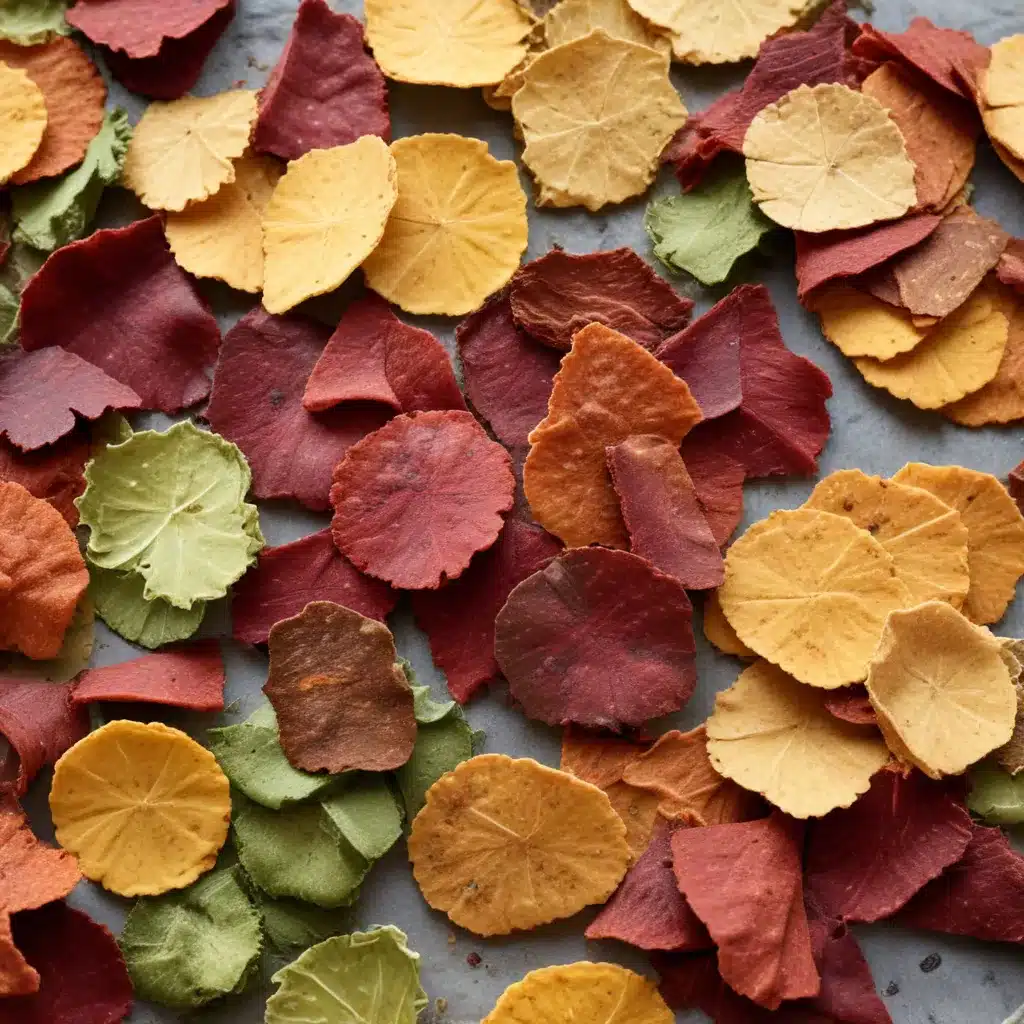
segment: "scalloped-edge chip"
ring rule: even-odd
[[[542,21],[544,42],[550,48],[585,36],[594,29],[602,28],[611,36],[644,45],[668,55],[671,49],[671,41],[663,30],[638,14],[625,0],[562,0],[549,8]]]
[[[604,793],[587,783],[533,761],[495,754],[471,758],[443,777],[428,791],[426,804],[413,823],[408,845],[414,876],[429,906],[447,913],[452,922],[482,936],[509,934],[512,930],[529,929],[574,914],[591,903],[604,903],[620,882],[631,859],[624,826]]]
[[[756,653],[742,642],[724,615],[716,590],[709,593],[704,600],[702,622],[705,637],[710,644],[722,653],[746,659],[756,657]]]
[[[0,106],[0,138],[3,142],[3,154],[0,160],[0,186],[8,181],[18,172],[29,165],[40,146],[45,133],[48,117],[44,94],[25,71],[0,62],[0,86],[3,96]]]
[[[74,502],[85,490],[84,468],[89,456],[89,441],[84,429],[79,427],[54,444],[25,454],[5,440],[0,439],[0,482],[12,482],[20,484],[35,497],[43,499],[56,509],[71,527],[78,526],[79,516]]]
[[[213,17],[222,8],[229,4],[231,0],[100,0],[80,0],[67,15],[68,22],[93,42],[121,52],[134,59],[153,57],[158,55],[165,40],[178,40],[189,36]]]
[[[1024,69],[1024,34],[1017,34],[1001,39],[990,47],[991,59],[987,68],[979,76],[982,115],[987,133],[1016,160],[1024,160]]]
[[[930,330],[915,325],[913,315],[849,284],[836,282],[823,285],[806,302],[807,307],[819,316],[822,334],[845,355],[855,359],[866,357],[872,361],[866,365],[888,362],[898,356],[910,353],[929,337]]]

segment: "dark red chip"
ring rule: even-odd
[[[1008,473],[1008,490],[1020,508],[1024,511],[1024,460]],[[0,455],[0,479],[3,479],[2,474],[2,455]]]
[[[732,458],[712,450],[705,450],[698,440],[695,444],[690,433],[683,440],[680,450],[685,465],[695,489],[702,512],[719,546],[725,546],[742,519],[744,506],[743,484],[746,476],[744,467]]]
[[[996,267],[996,274],[999,280],[1019,292],[1024,293],[1024,239],[1016,238],[1011,238]]]
[[[827,691],[824,700],[825,708],[835,717],[855,725],[877,725],[877,716],[864,686],[859,684]]]
[[[156,57],[165,39],[183,39],[201,27],[220,10],[229,4],[232,0],[79,0],[66,14],[67,21],[93,42],[123,52],[130,58]]]
[[[56,508],[72,527],[78,526],[79,514],[74,502],[85,490],[84,468],[90,454],[90,443],[84,428],[78,427],[55,444],[27,453],[22,452],[5,440],[0,439],[0,482],[15,482],[21,484],[35,497],[44,499]]]

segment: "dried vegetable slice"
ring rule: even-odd
[[[5,911],[0,911],[0,993],[6,998],[30,994],[38,991],[40,983],[39,974],[28,963],[15,946],[11,929],[11,915]]]
[[[0,673],[26,680],[36,680],[51,683],[69,683],[89,664],[95,641],[95,613],[93,604],[87,593],[80,602],[65,632],[63,644],[57,656],[51,659],[37,660],[15,653],[0,654]]]
[[[327,909],[289,899],[275,899],[257,890],[254,897],[261,915],[264,938],[272,951],[283,957],[293,956],[326,939],[344,932],[350,924],[347,908]]]
[[[1012,774],[997,764],[984,760],[971,768],[968,774],[969,784],[967,808],[986,825],[1013,826],[1024,823],[1024,776]]]
[[[681,585],[636,555],[596,547],[566,552],[519,585],[511,593],[495,624],[495,656],[512,693],[527,715],[553,725],[577,724],[585,727],[619,730],[624,726],[639,726],[651,719],[680,709],[692,694],[696,683],[693,634],[690,625],[692,608]]]
[[[991,60],[979,77],[981,109],[986,130],[993,142],[998,144],[1017,161],[1024,159],[1024,74],[1022,70],[1022,56],[1024,52],[1024,35],[1013,35],[1000,40],[990,48]]]
[[[624,770],[644,752],[646,744],[632,739],[613,736],[598,735],[569,727],[563,733],[559,767],[561,771],[572,774],[597,787],[606,790],[623,779]]]
[[[364,258],[363,269],[369,287],[409,313],[461,316],[480,306],[487,297],[504,286],[515,271],[527,243],[526,200],[514,162],[495,159],[485,142],[452,134],[430,133],[396,140],[390,151],[397,167],[398,196],[378,244]]]
[[[740,640],[726,618],[717,595],[717,591],[713,591],[706,596],[703,607],[703,630],[706,639],[720,652],[743,658],[756,658],[755,652]]]
[[[409,855],[415,877],[428,904],[447,913],[454,923],[484,937],[533,927],[574,914],[588,904],[605,902],[622,879],[630,858],[623,825],[604,794],[595,787],[529,759],[514,760],[504,755],[482,755],[466,761],[428,790],[426,805],[414,820],[409,840]]]
[[[1011,238],[998,263],[995,271],[998,279],[1018,292],[1024,292],[1024,239],[1016,238]]]
[[[745,477],[744,467],[730,457],[710,449],[704,450],[697,432],[691,432],[681,445],[684,462],[695,488],[700,507],[716,541],[723,547],[729,540],[743,516],[743,484]]]
[[[0,12],[0,39],[6,39],[21,46],[37,45],[58,36],[68,35],[71,30],[64,17],[67,0],[7,0]]]
[[[165,39],[181,39],[193,33],[230,0],[99,0],[82,0],[69,12],[68,22],[92,41],[122,52],[134,59],[157,56]]]
[[[885,375],[890,362],[897,366],[896,357],[910,354],[929,338],[932,332],[929,328],[915,325],[912,314],[846,283],[832,283],[819,288],[806,304],[820,319],[822,334],[845,355],[858,361],[856,366],[876,367]],[[947,333],[954,343],[961,335],[959,319],[952,332],[948,332],[945,325],[933,326],[938,336],[934,340],[938,347],[939,357],[931,374],[947,387],[956,387],[956,383],[948,380],[949,374],[943,374],[944,360],[942,356],[949,344]],[[993,338],[998,338],[998,324],[994,324]]]
[[[563,0],[555,5],[544,15],[543,22],[544,41],[548,47],[554,47],[585,36],[595,29],[602,28],[611,36],[644,45],[668,55],[671,45],[669,38],[662,30],[637,14],[625,0]]]
[[[212,867],[227,837],[230,806],[228,781],[211,754],[181,731],[156,723],[114,721],[91,733],[63,755],[56,765],[49,800],[58,843],[78,857],[83,874],[121,896],[155,895],[189,885]]]
[[[0,137],[3,141],[4,156],[0,161],[0,184],[7,182],[17,173],[30,165],[43,140],[48,121],[48,113],[43,92],[24,71],[0,62],[0,83],[2,87],[3,101],[0,105]]]

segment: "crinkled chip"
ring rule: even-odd
[[[760,794],[786,813],[799,818],[822,816],[837,807],[847,807],[869,788],[871,777],[888,762],[890,753],[876,731],[842,721],[830,714],[824,705],[829,693],[802,684],[763,660],[746,669],[729,689],[717,695],[714,710],[707,723],[708,751],[714,769],[744,787]]]
[[[69,23],[92,41],[124,53],[133,59],[153,57],[159,53],[165,40],[182,39],[195,32],[231,0],[80,0],[68,14]]]
[[[1024,776],[1013,775],[998,764],[985,760],[972,767],[968,773],[969,787],[967,806],[984,824],[1004,827],[1024,824]]]
[[[4,153],[0,159],[0,184],[7,182],[18,172],[29,166],[35,155],[41,147],[48,121],[48,113],[43,92],[23,70],[12,67],[0,61],[0,139]]]
[[[62,756],[55,767],[49,802],[59,844],[77,856],[83,875],[122,896],[155,895],[189,885],[212,867],[227,837],[230,808],[228,780],[210,753],[181,731],[161,724],[116,720],[91,733]]]
[[[986,69],[981,72],[979,80],[982,105],[982,114],[986,130],[991,138],[1005,149],[1017,160],[1024,160],[1024,33],[1001,39],[990,48],[991,60]]]
[[[889,362],[897,357],[910,353],[929,338],[932,330],[915,325],[913,316],[905,310],[879,299],[865,291],[847,284],[837,282],[823,285],[807,301],[807,307],[818,315],[823,335],[847,356],[856,359],[865,359],[864,366],[880,367],[880,372],[885,373]],[[942,375],[942,358],[936,364],[936,375]],[[935,331],[945,331],[941,324]]]
[[[447,913],[453,922],[479,935],[496,935],[533,927],[575,914],[589,904],[605,902],[620,882],[631,859],[624,828],[605,794],[592,785],[528,759],[513,760],[503,754],[473,757],[439,780],[427,793],[427,803],[414,820],[408,844],[414,875],[429,906]]]
[[[756,658],[756,653],[740,640],[726,618],[723,611],[716,591],[712,591],[706,596],[703,607],[703,629],[705,637],[712,646],[722,653],[744,658]]]
[[[452,134],[430,133],[396,140],[390,150],[397,168],[398,196],[379,242],[362,264],[368,286],[409,313],[461,316],[480,306],[486,298],[504,286],[515,271],[527,243],[526,197],[520,184],[515,163],[494,158],[485,142]]]
[[[0,482],[12,482],[20,484],[33,495],[50,503],[72,527],[77,526],[79,517],[74,501],[85,489],[84,467],[89,457],[89,441],[85,430],[79,427],[54,444],[25,454],[5,440],[0,439]]]
[[[752,122],[743,141],[748,177],[755,200],[766,215],[786,227],[813,232],[857,227],[902,216],[917,203],[913,164],[908,156],[903,136],[880,102],[840,84],[824,84],[813,87],[801,86],[761,111]]]

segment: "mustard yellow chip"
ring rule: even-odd
[[[542,23],[544,38],[548,47],[559,46],[583,37],[596,29],[602,29],[610,36],[649,47],[663,53],[667,58],[671,50],[671,42],[667,34],[643,18],[624,0],[560,0],[545,16]]]
[[[398,196],[378,246],[362,265],[370,288],[412,314],[462,315],[479,307],[489,295],[503,287],[518,267],[527,242],[526,200],[514,162],[496,160],[482,141],[451,134],[427,134],[399,139],[390,147],[397,168]]]
[[[868,475],[856,469],[833,472],[816,486],[804,507],[828,512],[845,517],[872,535],[893,558],[898,576],[907,588],[914,604],[940,599],[959,610],[966,598],[970,583],[968,556],[968,531],[957,511],[926,490]]]
[[[1002,483],[993,475],[957,466],[934,466],[922,463],[909,463],[891,478],[896,482],[927,490],[958,512],[968,532],[968,554],[970,586],[962,611],[974,623],[987,625],[1000,620],[1014,596],[1018,580],[1024,573],[1024,518]]]
[[[823,334],[848,357],[867,357],[883,361],[911,351],[928,337],[927,330],[915,326],[914,319],[907,311],[883,302],[871,295],[844,284],[831,284],[817,290],[810,300],[809,308],[818,314]]]
[[[718,591],[722,609],[741,640],[761,656],[808,685],[829,689],[862,681],[889,612],[912,604],[909,592],[900,579],[892,556],[867,532],[848,519],[828,512],[806,508],[777,511],[748,529],[730,548],[725,560],[725,579]]]
[[[271,313],[283,313],[310,297],[330,292],[343,283],[380,242],[397,195],[397,175],[395,161],[387,145],[377,136],[367,135],[347,145],[324,150],[312,150],[290,164],[271,195],[263,214],[264,286],[263,306]]]
[[[785,227],[812,232],[851,228],[900,217],[916,204],[915,171],[899,129],[879,101],[839,84],[824,84],[811,87],[802,85],[758,112],[747,131],[743,145],[747,174],[754,199],[766,215]]]
[[[981,73],[979,80],[982,103],[982,115],[987,134],[1017,160],[1024,160],[1024,33],[1001,39],[990,48],[991,60],[988,68]]]
[[[96,730],[70,748],[56,763],[49,799],[58,844],[77,856],[83,875],[122,896],[155,895],[187,886],[213,866],[227,838],[230,815],[229,783],[212,754],[181,731],[161,724],[116,720]]]
[[[43,93],[26,72],[0,62],[0,184],[6,182],[10,177],[29,163],[39,147],[47,125],[48,116]]]
[[[262,219],[264,211],[282,172],[282,165],[272,157],[247,154],[234,163],[235,180],[222,186],[215,195],[203,201],[189,205],[184,211],[168,214],[165,223],[165,233],[175,259],[182,268],[195,276],[218,279],[241,291],[259,292],[263,285],[263,248]]]
[[[257,92],[248,90],[233,90],[205,98],[187,96],[170,102],[153,102],[146,109],[131,139],[123,169],[123,182],[149,209],[181,211],[190,203],[206,199],[235,178],[234,162],[245,153],[257,114]]]
[[[661,801],[659,795],[619,780],[603,789],[613,808],[626,827],[626,841],[633,859],[639,858],[649,845],[658,818]]]
[[[523,72],[523,84],[512,97],[512,111],[526,144],[522,158],[537,182],[537,204],[561,207],[581,205],[592,211],[645,192],[656,174],[663,149],[686,118],[686,110],[668,76],[668,63],[663,56],[649,47],[611,36],[601,28],[540,54]]]
[[[552,966],[534,970],[505,990],[482,1024],[613,1024],[673,1024],[675,1017],[651,981],[617,964],[585,961],[563,966]]]
[[[711,591],[705,599],[703,606],[703,629],[705,637],[714,647],[722,653],[744,658],[756,657],[755,652],[741,641],[725,617],[716,591]]]
[[[631,861],[625,828],[603,791],[575,777],[528,760],[495,754],[473,757],[445,775],[428,790],[425,805],[413,822],[408,847],[414,875],[429,906],[447,913],[451,921],[483,937],[531,928],[574,914],[589,904],[604,902],[616,888]]]

